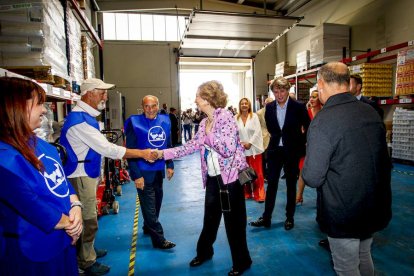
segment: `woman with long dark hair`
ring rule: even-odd
[[[38,139],[32,132],[41,125],[42,116],[47,112],[43,105],[46,96],[44,91],[39,85],[32,81],[19,78],[0,77],[0,116],[1,120],[0,137],[0,190],[0,275],[78,275],[75,244],[82,231],[82,218],[81,211],[82,205],[78,199],[71,185],[66,178],[56,149],[45,141]]]

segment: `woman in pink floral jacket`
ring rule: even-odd
[[[195,102],[199,110],[205,113],[208,117],[201,121],[199,129],[194,138],[183,146],[164,150],[163,155],[166,160],[177,158],[190,154],[196,151],[200,151],[203,183],[206,190],[203,228],[197,244],[197,256],[190,262],[190,266],[199,266],[207,260],[211,259],[214,253],[213,244],[216,238],[222,215],[223,214],[227,236],[232,256],[233,266],[228,275],[240,275],[251,266],[252,261],[247,247],[246,236],[246,211],[243,188],[238,181],[238,171],[247,167],[243,146],[240,143],[237,126],[232,113],[225,109],[227,102],[227,97],[220,82],[210,81],[200,85],[197,92]]]

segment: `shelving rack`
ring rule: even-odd
[[[16,77],[20,78],[34,81],[37,83],[45,90],[47,97],[57,100],[69,101],[69,103],[71,103],[79,100],[80,96],[79,95],[67,90],[61,89],[63,88],[54,87],[51,84],[41,83],[34,80],[25,76],[21,75],[15,73],[2,68],[0,68],[0,76]]]
[[[376,63],[393,60],[397,58],[397,53],[392,53],[397,50],[412,46],[414,46],[414,39],[406,42],[394,45],[365,53],[360,55],[342,59],[341,62],[351,66],[351,63],[365,59],[369,63]],[[312,69],[285,76],[290,82],[295,84],[297,88],[300,81],[305,81],[314,84],[316,83],[316,78],[317,72],[320,67],[317,67]],[[403,98],[395,99],[382,99],[378,100],[378,105],[408,104],[414,103],[414,96],[412,95],[411,97],[407,96]],[[385,56],[382,56],[376,59],[370,59],[373,57],[383,55],[386,54]]]
[[[86,16],[84,12],[79,6],[76,0],[68,0],[72,9],[76,12],[75,13],[79,20],[82,24],[87,30],[90,34],[93,40],[96,42],[100,49],[104,48],[103,47],[103,43],[102,41]]]

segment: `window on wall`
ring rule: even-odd
[[[185,28],[185,16],[163,15],[148,14],[126,13],[103,13],[103,31],[105,40],[134,40],[157,41],[180,41]]]

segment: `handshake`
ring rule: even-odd
[[[155,160],[160,159],[162,159],[164,155],[162,150],[154,149],[145,149],[147,150],[143,150],[143,158],[147,161],[151,163],[155,162]]]

